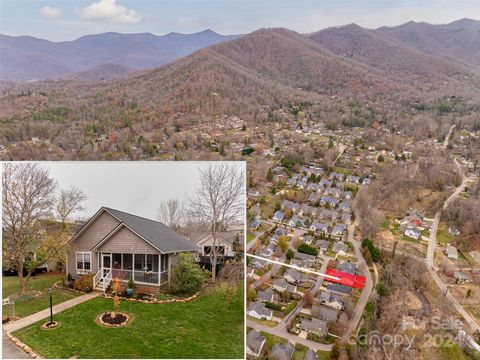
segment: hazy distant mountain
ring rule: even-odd
[[[336,54],[368,65],[383,72],[386,76],[411,83],[424,82],[434,83],[456,75],[460,77],[470,74],[471,70],[457,62],[440,57],[427,54],[395,39],[378,32],[363,28],[355,24],[345,26],[328,28],[312,34],[309,37],[331,51]]]
[[[58,78],[102,65],[109,64],[117,65],[134,69],[143,69],[156,67],[172,61],[205,47],[238,37],[234,35],[223,36],[210,30],[207,30],[192,34],[186,34],[170,33],[162,36],[158,36],[150,33],[128,34],[110,33],[84,36],[73,41],[53,42],[28,36],[14,36],[0,35],[0,79],[7,80],[24,80]],[[103,68],[96,68],[97,74]],[[108,76],[108,72],[102,76]]]
[[[434,25],[423,22],[418,23],[412,21],[396,27],[381,27],[375,31],[396,39],[407,45],[425,53],[437,56],[448,57],[476,65],[480,65],[480,20],[462,19],[451,23],[442,25]]]
[[[86,70],[80,71],[68,76],[68,78],[81,80],[96,81],[109,80],[124,77],[136,71],[133,68],[121,65],[107,63],[95,66]]]

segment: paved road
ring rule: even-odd
[[[370,271],[365,261],[361,252],[361,243],[354,239],[354,234],[355,228],[357,224],[357,219],[355,222],[347,227],[348,231],[348,240],[353,244],[356,257],[359,259],[357,266],[360,272],[366,277],[366,281],[363,289],[360,296],[359,300],[357,302],[346,330],[343,336],[344,341],[350,337],[350,336],[356,329],[360,321],[365,307],[373,289],[374,285]]]
[[[462,173],[462,183],[446,200],[442,209],[435,214],[432,225],[429,240],[427,255],[425,261],[430,275],[447,299],[449,299],[459,314],[461,315],[472,331],[480,331],[480,326],[474,317],[467,312],[464,308],[454,297],[448,289],[448,287],[440,278],[436,272],[434,265],[434,256],[437,239],[438,226],[440,221],[442,210],[445,210],[448,206],[465,188],[468,182],[472,180],[465,176],[462,168],[457,159],[453,160]],[[444,148],[447,148],[449,139],[452,131],[455,125],[453,125],[448,133],[444,143]]]
[[[451,126],[448,133],[447,134],[445,138],[444,145],[443,143],[443,148],[446,149],[448,145],[450,137],[455,126],[455,124]]]
[[[339,159],[343,154],[346,148],[347,147],[343,144],[341,142],[339,145],[340,152],[339,154],[335,159],[332,164],[333,167]]]
[[[275,328],[267,326],[257,322],[247,319],[247,326],[256,330],[265,332],[288,340],[295,344],[296,343],[301,344],[311,349],[318,351],[318,350],[323,351],[331,351],[333,345],[329,344],[321,344],[310,340],[304,339],[296,335],[288,333],[286,329],[275,327]]]
[[[31,356],[14,344],[5,334],[5,332],[2,332],[2,359],[29,359],[32,357]]]

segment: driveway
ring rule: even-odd
[[[30,355],[25,352],[17,346],[7,337],[3,331],[2,332],[2,358],[5,359],[30,359],[31,357]]]

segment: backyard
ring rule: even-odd
[[[14,302],[15,317],[24,317],[47,308],[49,307],[49,296],[48,289],[53,286],[56,282],[63,279],[63,275],[56,273],[47,273],[43,274],[39,274],[31,277],[27,285],[28,291],[27,295],[19,296],[20,288],[19,282],[17,276],[2,276],[2,298],[10,297]],[[55,305],[71,299],[81,294],[65,289],[53,289],[53,304]],[[10,316],[10,309],[3,307],[3,314]],[[42,293],[38,296],[32,297],[33,291],[39,291]]]
[[[194,301],[183,303],[149,304],[121,301],[120,310],[133,316],[133,320],[128,326],[119,328],[105,328],[95,323],[95,319],[99,313],[112,310],[113,305],[112,300],[101,298],[91,300],[60,313],[54,318],[61,323],[58,328],[50,330],[41,330],[42,321],[13,333],[17,337],[47,358],[69,358],[73,356],[81,358],[243,358],[244,350],[244,320],[243,291],[238,291],[227,301],[225,288],[218,287],[206,291],[203,295]]]

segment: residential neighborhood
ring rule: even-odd
[[[284,186],[276,188],[276,194],[268,196],[268,201],[258,202],[258,196],[249,198],[249,208],[261,208],[250,222],[249,231],[256,235],[247,245],[248,286],[247,293],[247,326],[250,330],[247,339],[248,353],[253,357],[257,357],[261,336],[277,341],[260,357],[291,358],[290,351],[300,348],[312,349],[310,356],[317,356],[317,351],[329,351],[336,339],[345,335],[349,328],[355,327],[365,304],[362,293],[367,294],[371,287],[370,273],[365,264],[359,242],[353,238],[354,224],[353,203],[360,186],[368,186],[365,175],[358,176],[326,171],[320,166],[312,164],[291,172],[278,168],[274,168],[275,178]],[[366,280],[365,274],[369,280],[367,286],[342,285],[343,280],[350,276],[352,280]],[[326,275],[332,272],[345,278]],[[268,218],[263,215],[274,214]]]

